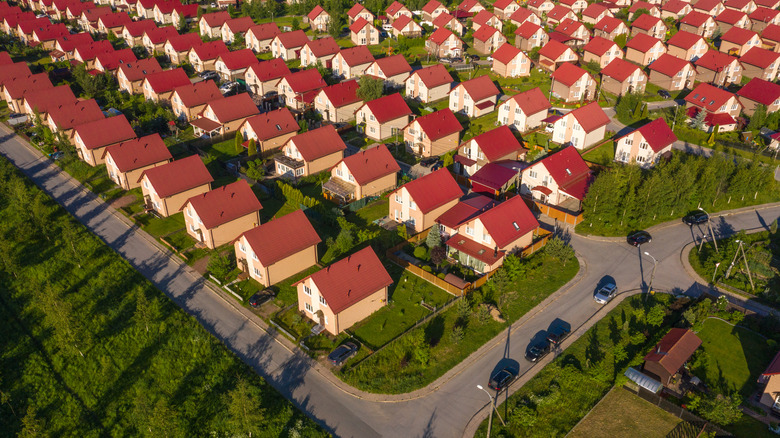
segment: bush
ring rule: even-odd
[[[422,270],[428,272],[432,272],[432,268],[428,265],[424,265],[423,267],[422,265]]]
[[[208,271],[216,278],[220,280],[225,280],[235,267],[236,265],[234,254],[232,251],[228,251],[227,255],[215,254],[210,258],[208,265]]]
[[[421,246],[417,246],[414,250],[413,254],[415,258],[417,258],[421,260],[426,260],[428,256],[428,253],[425,247]]]

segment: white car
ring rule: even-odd
[[[608,283],[603,286],[598,290],[594,296],[594,300],[598,303],[603,305],[609,302],[617,293],[617,289],[616,285],[612,283]]]
[[[552,133],[554,132],[554,125],[552,124],[547,124],[545,127],[545,132]]]

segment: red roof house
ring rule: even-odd
[[[182,68],[175,68],[177,69],[167,70],[149,74],[145,78],[142,83],[142,88],[146,99],[156,102],[168,102],[175,88],[182,86],[191,84],[190,79]]]
[[[141,185],[147,211],[153,211],[163,217],[167,217],[180,211],[181,207],[190,197],[210,191],[213,178],[198,155],[192,155],[166,164],[147,169],[142,172],[138,180]]]
[[[322,184],[323,194],[328,198],[344,204],[367,197],[380,195],[395,188],[400,167],[384,144],[380,144],[344,158],[331,169],[331,176],[329,180]]]
[[[530,195],[536,200],[576,212],[580,209],[581,202],[584,198],[592,179],[592,173],[586,162],[582,158],[575,147],[567,147],[557,152],[549,155],[534,163],[522,171],[522,179],[520,189],[521,194]]]
[[[248,93],[240,93],[235,95],[218,99],[208,102],[200,113],[198,117],[190,122],[195,129],[195,134],[198,136],[205,134],[212,135],[225,135],[237,131],[240,125],[249,117],[259,114],[259,110]]]
[[[107,171],[110,178],[124,189],[129,190],[140,187],[138,179],[144,170],[169,163],[172,159],[170,152],[159,134],[150,135],[111,145],[105,148],[102,158],[105,162]]]
[[[298,178],[316,174],[333,167],[342,159],[346,146],[333,125],[325,125],[319,128],[295,135],[288,140],[283,147],[283,155],[274,157],[276,174],[288,178]]]
[[[120,115],[112,117],[100,119],[75,126],[71,138],[81,159],[91,166],[96,166],[104,163],[103,153],[108,146],[136,138],[136,134],[124,115]]]
[[[454,206],[463,195],[463,191],[447,169],[439,169],[403,185],[390,195],[389,202],[389,217],[400,223],[405,223],[407,227],[415,232],[420,232],[431,227],[439,216]]]
[[[238,128],[239,132],[243,139],[248,140],[244,144],[248,148],[248,141],[253,138],[256,141],[258,153],[263,154],[275,149],[279,148],[298,132],[299,128],[298,122],[288,108],[283,107],[278,109],[266,112],[247,118],[242,125]]]

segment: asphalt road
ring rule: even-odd
[[[460,366],[427,388],[404,396],[389,397],[368,395],[333,383],[333,377],[321,366],[277,341],[232,303],[222,297],[213,286],[177,259],[168,255],[144,232],[135,228],[127,220],[83,188],[37,152],[31,150],[5,127],[0,127],[0,151],[67,209],[210,331],[284,395],[335,435],[342,437],[463,437],[470,420],[473,427],[486,415],[487,395],[476,388],[477,384],[485,385],[490,372],[502,361],[516,360],[527,378],[542,368],[542,363],[533,368],[522,358],[530,339],[547,329],[554,320],[564,321],[576,329],[601,308],[592,299],[595,285],[605,276],[612,276],[622,291],[635,290],[649,282],[653,264],[651,259],[618,239],[595,240],[573,235],[570,240],[583,264],[580,274],[569,284],[470,357]],[[693,240],[692,231],[680,222],[654,232],[653,242],[642,247],[658,260],[654,283],[656,289],[678,289],[697,294],[697,284],[682,267],[679,255],[682,247]],[[716,225],[723,235],[739,229],[766,226],[780,214],[780,205],[757,212],[750,211],[727,217]]]

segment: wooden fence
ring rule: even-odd
[[[556,220],[572,226],[575,226],[584,220],[582,212],[577,213],[544,203],[540,202],[529,197],[530,196],[523,195],[523,197],[529,207],[533,210],[541,213]]]

